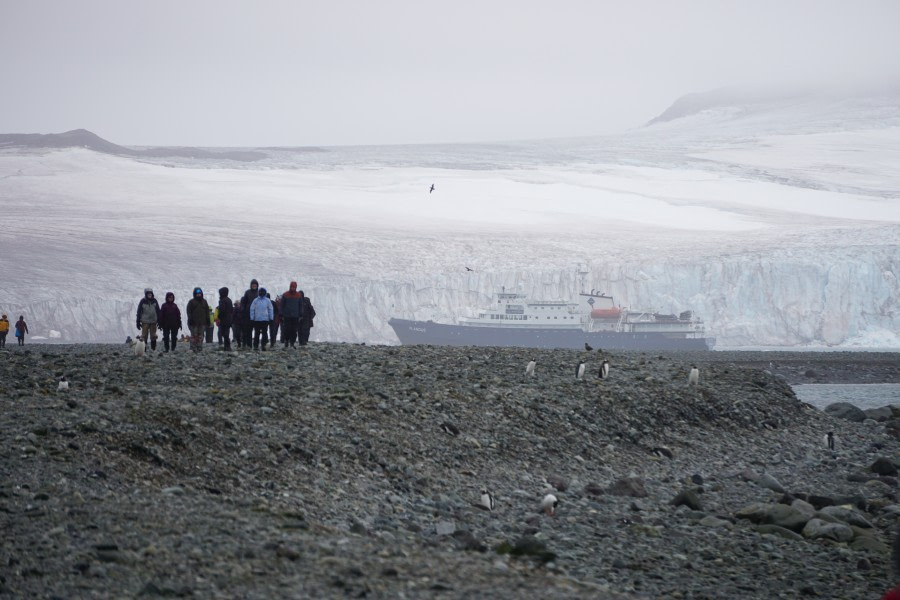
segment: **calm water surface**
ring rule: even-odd
[[[821,409],[835,402],[847,402],[853,404],[862,409],[878,408],[892,404],[900,405],[900,384],[805,384],[792,386],[799,399]]]

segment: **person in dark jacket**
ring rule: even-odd
[[[261,351],[265,351],[268,340],[269,323],[274,319],[274,310],[272,303],[267,294],[265,288],[259,288],[258,296],[252,303],[250,309],[250,318],[253,324],[254,333],[253,340],[253,350],[260,349],[260,333],[262,337]]]
[[[23,315],[20,315],[19,320],[15,324],[15,336],[17,337],[19,347],[24,345],[25,334],[29,333],[28,328]]]
[[[280,306],[280,296],[277,296],[275,301],[271,301],[271,294],[266,294],[272,303],[274,316],[272,321],[270,321],[269,331],[270,349],[275,346],[277,334],[281,323]]]
[[[290,281],[290,290],[282,294],[281,299],[282,335],[282,343],[286,349],[289,345],[293,348],[297,342],[301,301],[302,297],[297,290],[297,281]]]
[[[243,346],[242,325],[244,319],[243,314],[243,310],[240,301],[234,303],[232,317],[232,328],[233,340],[239,349]]]
[[[219,334],[223,341],[223,351],[230,351],[231,347],[230,334],[232,325],[234,308],[231,300],[228,296],[229,290],[226,286],[219,289],[219,302],[218,306]]]
[[[255,279],[251,279],[250,288],[246,290],[240,302],[242,309],[242,341],[243,347],[248,349],[251,347],[253,326],[250,316],[250,309],[253,302],[258,296],[259,282]]]
[[[188,325],[191,335],[191,349],[197,352],[201,351],[206,328],[211,324],[211,312],[208,303],[204,298],[202,289],[198,287],[194,289],[193,297],[187,305],[186,310]]]
[[[182,329],[182,321],[180,309],[175,302],[175,296],[173,292],[167,292],[165,296],[165,300],[160,309],[160,317],[159,322],[163,334],[164,352],[174,351],[176,346],[178,330]]]
[[[301,289],[298,293],[301,295],[301,306],[298,331],[298,341],[301,346],[307,345],[310,334],[310,329],[314,326],[313,321],[316,314],[309,298],[306,298],[304,293]]]
[[[137,308],[136,321],[137,328],[141,333],[140,339],[146,345],[149,335],[150,339],[150,350],[156,350],[157,330],[160,313],[160,308],[152,289],[146,288],[144,291],[144,297],[140,300]]]

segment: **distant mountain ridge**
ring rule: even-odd
[[[265,159],[268,155],[262,152],[247,150],[234,150],[212,151],[194,147],[156,147],[144,149],[134,149],[112,143],[85,129],[78,129],[56,134],[0,134],[0,149],[11,148],[67,148],[76,147],[85,148],[102,153],[121,156],[163,158],[170,157],[208,159],[225,159],[246,162],[251,162]]]

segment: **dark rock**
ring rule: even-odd
[[[552,474],[546,477],[547,482],[555,489],[561,492],[565,492],[568,488],[569,483],[564,477],[557,475]]]
[[[842,419],[854,422],[861,422],[866,419],[866,415],[861,409],[854,405],[846,402],[839,402],[828,405],[824,410],[825,413],[835,418]]]
[[[692,489],[687,488],[681,490],[669,503],[669,504],[677,507],[683,505],[697,511],[702,511],[703,509],[702,503],[697,493]]]
[[[609,488],[608,493],[614,495],[620,496],[641,497],[646,497],[649,495],[644,486],[643,480],[635,477],[624,478],[617,481]]]
[[[873,472],[879,475],[886,476],[894,476],[898,474],[897,466],[889,459],[882,457],[878,457],[875,462],[868,468]]]

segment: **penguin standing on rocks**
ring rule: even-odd
[[[525,374],[527,376],[533,376],[534,374],[535,369],[536,365],[536,361],[533,359],[527,364]]]
[[[833,431],[828,431],[824,437],[825,444],[829,451],[835,451],[835,439]]]
[[[609,377],[609,364],[608,360],[603,360],[600,367],[599,373],[599,377],[602,381]]]
[[[688,385],[695,385],[695,386],[699,384],[699,370],[696,365],[692,365],[689,374],[688,381]]]
[[[494,498],[490,492],[485,488],[481,490],[481,494],[479,503],[479,507],[483,508],[489,511],[493,511],[495,506],[495,502]]]
[[[541,502],[541,510],[546,514],[550,516],[554,516],[559,502],[556,496],[552,494],[546,494],[543,498]]]
[[[578,380],[582,380],[586,369],[586,366],[584,362],[580,362],[576,368],[576,379]]]
[[[66,377],[63,375],[60,379],[58,385],[58,389],[59,391],[68,390],[69,388],[69,384]]]

